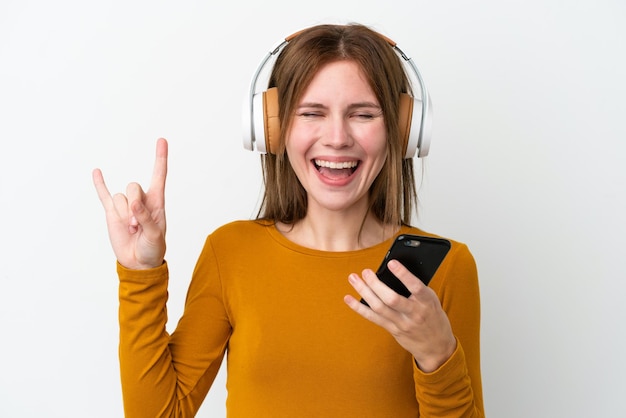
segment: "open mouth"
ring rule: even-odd
[[[341,179],[346,178],[353,174],[356,170],[358,168],[359,162],[358,160],[352,161],[337,162],[333,161],[328,161],[316,159],[313,162],[313,163],[320,174],[330,179]]]

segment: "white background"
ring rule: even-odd
[[[0,362],[0,417],[122,417],[117,354],[117,281],[102,210],[91,182],[91,169],[101,167],[112,191],[123,191],[130,180],[147,184],[151,174],[156,137],[170,140],[170,174],[168,178],[168,260],[172,271],[168,329],[172,330],[180,314],[191,271],[206,235],[225,222],[253,217],[257,208],[261,178],[258,156],[241,147],[240,107],[252,73],[265,53],[281,38],[313,23],[360,21],[388,35],[414,58],[428,85],[435,110],[434,137],[420,192],[419,227],[469,243],[479,265],[482,300],[482,365],[487,416],[494,417],[623,417],[626,336],[625,211],[626,170],[622,161],[625,150],[626,5],[620,0],[420,1],[322,0],[304,3],[275,0],[241,2],[141,1],[3,1],[0,5]],[[198,416],[224,417],[224,377],[221,373]]]

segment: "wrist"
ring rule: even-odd
[[[118,264],[122,267],[127,270],[138,270],[136,271],[145,270],[150,270],[158,268],[162,266],[165,262],[165,260],[161,260],[161,262],[157,263],[127,263],[129,264],[124,263],[119,260],[118,259]]]
[[[427,373],[431,373],[437,370],[450,359],[456,350],[457,346],[456,337],[454,339],[445,344],[442,349],[438,351],[427,356],[421,356],[421,358],[414,356],[415,361],[417,366],[422,372]]]

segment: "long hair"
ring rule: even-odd
[[[376,32],[360,24],[344,25],[319,25],[304,30],[295,36],[278,56],[271,74],[268,87],[276,87],[278,91],[279,113],[281,124],[278,152],[261,156],[264,185],[264,194],[257,218],[292,224],[304,218],[307,210],[307,195],[291,166],[284,147],[298,102],[315,75],[326,64],[341,60],[353,61],[360,67],[378,100],[383,111],[387,140],[386,148],[387,158],[379,174],[372,184],[369,193],[370,210],[382,223],[392,225],[409,224],[417,199],[412,159],[405,159],[399,132],[399,106],[401,93],[410,93],[410,85],[399,58],[386,39]]]

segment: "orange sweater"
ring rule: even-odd
[[[168,274],[167,264],[152,270],[130,271],[118,264],[120,308],[120,364],[126,417],[193,417],[209,389],[227,352],[227,409],[229,417],[290,417],[483,417],[479,345],[480,308],[477,275],[474,260],[466,246],[453,240],[452,248],[430,284],[448,315],[458,341],[458,348],[449,360],[436,371],[427,374],[420,371],[410,355],[385,330],[362,318],[344,304],[343,295],[354,292],[346,279],[350,273],[378,267],[392,240],[366,249],[347,252],[325,252],[301,247],[287,240],[272,226],[257,221],[240,221],[223,226],[210,235],[200,256],[188,292],[184,313],[171,337],[165,330]],[[403,227],[399,233],[427,234],[415,228]]]

